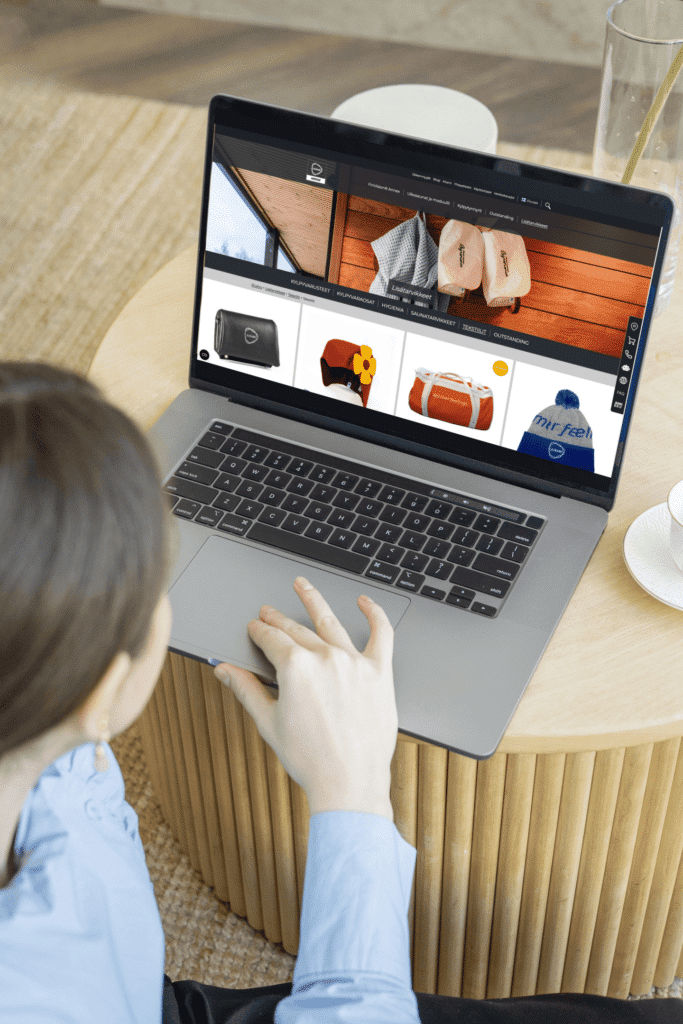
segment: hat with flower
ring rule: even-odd
[[[370,345],[356,345],[346,340],[335,338],[326,342],[321,358],[321,373],[324,386],[328,387],[332,384],[341,384],[349,388],[361,397],[363,406],[367,406],[371,384],[377,368],[377,364]]]

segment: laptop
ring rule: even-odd
[[[246,624],[266,602],[311,625],[291,586],[300,573],[318,587],[361,650],[369,629],[356,601],[365,592],[384,607],[395,629],[395,684],[400,732],[478,759],[493,755],[607,523],[615,497],[673,209],[664,195],[226,96],[216,96],[210,103],[188,386],[150,430],[180,538],[169,593],[174,614],[170,650],[201,661],[223,660],[245,667],[276,688],[273,667],[247,636]]]

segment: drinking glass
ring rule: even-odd
[[[601,92],[593,158],[593,176],[620,181],[656,95],[683,43],[683,2],[679,0],[619,0],[608,9]],[[682,73],[676,79],[635,168],[630,184],[667,193],[673,199],[676,209],[654,311],[655,317],[667,307],[673,290],[678,252],[683,193],[683,78]]]

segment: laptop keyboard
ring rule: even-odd
[[[204,526],[322,563],[426,598],[489,617],[495,617],[521,573],[545,520],[541,517],[365,466],[213,420],[164,485],[174,514]]]

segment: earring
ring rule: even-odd
[[[110,733],[107,727],[108,723],[105,719],[100,722],[99,742],[96,744],[94,764],[95,770],[101,773],[105,772],[109,769],[109,764],[103,744],[109,741],[110,737]]]

